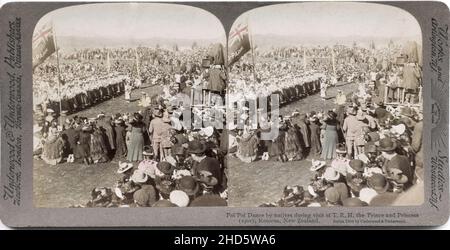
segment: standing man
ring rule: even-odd
[[[420,84],[419,79],[420,81],[420,72],[416,63],[406,63],[403,69],[403,85],[405,89],[405,101],[411,104],[415,102],[415,97],[416,99],[418,89]]]

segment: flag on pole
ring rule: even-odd
[[[56,46],[55,46],[53,29],[52,25],[48,23],[43,26],[39,31],[34,33],[32,42],[33,54],[33,58],[32,62],[33,70],[37,66],[42,63],[51,55],[56,51]]]
[[[244,23],[240,23],[233,28],[230,34],[229,40],[230,48],[229,52],[230,54],[229,58],[230,58],[228,66],[229,65],[230,66],[236,62],[246,53],[251,49],[249,34],[248,23],[246,22]]]
[[[110,58],[109,49],[107,49],[106,64],[108,73],[110,73],[111,65]]]
[[[140,65],[138,52],[137,50],[138,48],[135,49],[136,66],[136,70],[137,78],[140,78]]]

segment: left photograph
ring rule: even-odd
[[[201,9],[182,5],[137,3],[85,4],[55,10],[43,16],[36,26],[33,35],[33,190],[35,207],[176,207],[199,206],[227,206],[227,176],[222,148],[226,148],[221,122],[225,112],[223,101],[226,89],[227,77],[225,58],[226,34],[220,21],[212,14]]]

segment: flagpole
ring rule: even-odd
[[[247,18],[247,23],[249,39],[251,50],[252,61],[253,67],[253,75],[255,83],[257,82],[256,72],[255,59],[254,54],[254,50],[252,34],[250,27],[251,27],[249,20]]]
[[[61,115],[62,109],[61,89],[60,77],[60,73],[59,56],[59,49],[57,43],[56,34],[56,30],[52,22],[51,24],[52,28],[54,44],[55,44],[56,59],[57,65],[58,85],[58,89],[59,107],[59,115]]]

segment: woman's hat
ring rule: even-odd
[[[186,193],[186,194],[191,195],[195,195],[199,190],[199,186],[195,179],[191,176],[184,176],[179,180],[178,184],[178,188]]]
[[[389,187],[389,183],[385,177],[381,174],[374,174],[368,178],[367,183],[368,186],[376,191],[380,194],[383,193],[385,193]]]
[[[336,149],[336,153],[342,154],[346,154],[347,152],[346,147],[344,145],[340,144],[339,144]]]
[[[316,171],[322,168],[326,165],[326,162],[324,161],[317,160],[317,161],[313,159],[312,162],[312,166],[310,167],[310,171]]]
[[[205,128],[201,128],[199,134],[200,132],[200,135],[204,136],[209,137],[213,135],[214,130],[212,126],[209,126]]]
[[[190,201],[189,196],[183,191],[179,190],[175,190],[170,193],[169,198],[170,202],[178,206],[179,207],[186,207],[188,206]]]
[[[206,146],[204,144],[197,140],[195,140],[188,143],[188,151],[189,153],[198,154],[204,153],[206,149]]]
[[[351,168],[358,172],[363,172],[364,170],[364,164],[362,160],[356,159],[354,159],[350,161],[349,164]]]
[[[148,174],[147,176],[142,170],[138,169],[134,171],[130,179],[133,182],[138,184],[147,182],[148,178]]]
[[[124,162],[124,163],[119,162],[119,170],[118,168],[117,173],[121,174],[122,173],[123,173],[132,168],[133,168],[133,164],[132,163],[128,163]]]
[[[331,168],[326,168],[323,176],[325,180],[330,181],[335,181],[339,179],[340,178],[340,174],[335,169]]]
[[[385,137],[379,141],[379,147],[378,147],[380,151],[392,151],[396,149],[397,147],[397,143],[395,141],[388,137]]]
[[[390,132],[394,134],[401,135],[406,131],[406,126],[403,124],[399,124],[397,125],[393,125],[390,130]]]
[[[167,175],[171,175],[172,174],[174,170],[174,165],[173,167],[170,163],[163,161],[162,161],[157,164],[157,168],[163,173]]]
[[[45,111],[48,113],[54,113],[54,110],[49,108]]]

